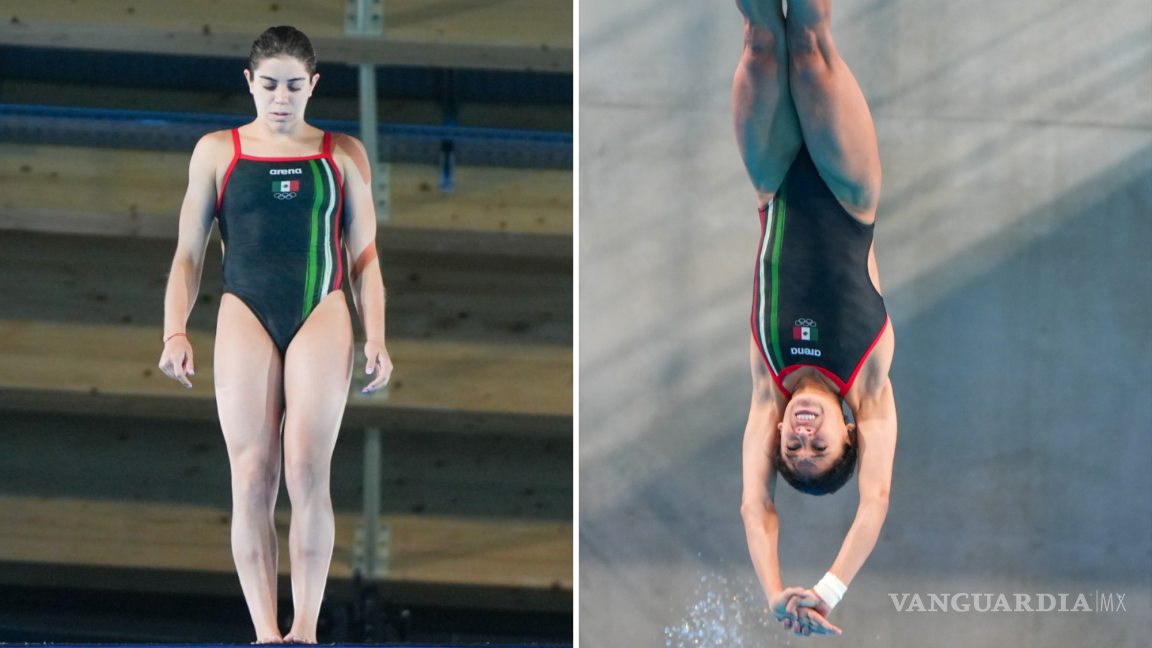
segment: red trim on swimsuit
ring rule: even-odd
[[[233,138],[239,159],[252,160],[270,162],[286,162],[316,160],[328,157],[328,152],[327,147],[328,143],[329,133],[324,132],[324,149],[320,153],[303,156],[296,156],[282,157],[284,156],[271,157],[255,156],[241,153],[238,129],[233,129]]]
[[[864,363],[870,355],[875,346],[877,345],[885,331],[889,327],[890,318],[886,317],[885,322],[880,331],[852,373],[849,379],[845,385],[845,394],[849,388],[850,389],[854,382]]]
[[[331,153],[332,136],[330,132],[324,131],[322,150],[319,154],[305,156],[283,157],[267,157],[247,155],[242,152],[238,129],[232,129],[231,133],[234,146],[234,156],[227,171],[219,194],[216,208],[218,213],[221,205],[225,186],[238,160],[242,159],[269,162],[280,162],[303,161],[324,159],[328,161],[335,174],[336,182],[336,191],[338,199],[335,220],[335,229],[339,236],[343,199],[343,185],[341,176],[338,168]],[[342,284],[343,270],[343,261],[338,248],[335,254],[338,266],[330,291],[339,290]]]
[[[757,348],[759,349],[771,376],[780,390],[785,396],[786,398],[790,398],[791,394],[788,390],[784,388],[782,376],[778,376],[772,367],[763,348],[757,340]]]
[[[224,192],[233,169],[241,156],[240,139],[239,141],[238,129],[232,129],[231,134],[234,147],[234,155],[224,177],[218,196],[216,211],[218,215],[222,202]]]
[[[265,157],[242,154],[239,159],[272,162],[284,162],[303,161],[316,160],[324,158],[324,154],[316,154],[305,156],[283,157]]]
[[[762,249],[764,237],[766,234],[764,225],[766,216],[766,208],[759,209],[762,233],[757,246],[757,260],[754,269],[753,301],[750,316],[750,323],[755,344],[760,351],[765,360],[766,365],[771,368],[760,342],[760,332],[757,323],[756,315],[759,309],[759,251]]]
[[[332,154],[332,138],[331,133],[325,131],[322,157],[328,161],[335,174],[336,180],[336,191],[338,199],[334,224],[338,242],[341,231],[341,222],[343,199],[343,182],[337,165]],[[339,244],[337,243],[336,255],[338,268],[331,291],[338,290],[342,284],[343,272],[343,261]]]
[[[807,367],[815,369],[833,382],[840,391],[842,397],[846,392],[845,383],[830,371],[824,368],[812,365],[798,364],[785,368],[778,377],[772,370],[769,365],[769,369],[785,397],[790,399],[792,395],[790,391],[784,388],[783,381],[790,374],[802,368]]]
[[[772,369],[771,365],[767,363],[767,358],[765,357],[766,364],[774,380],[786,398],[791,398],[792,393],[784,387],[783,381],[790,374],[804,367],[810,367],[818,371],[833,382],[839,388],[841,397],[845,396],[851,389],[857,376],[873,350],[880,340],[889,325],[890,320],[887,316],[885,322],[880,332],[873,341],[847,381],[843,381],[829,370],[812,365],[800,364],[792,365],[786,368],[778,376]],[[756,347],[761,348],[758,342]],[[761,350],[762,357],[765,351]]]

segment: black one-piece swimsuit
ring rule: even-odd
[[[343,276],[341,215],[343,198],[340,175],[331,155],[331,134],[325,132],[322,153],[300,157],[257,157],[242,154],[238,131],[233,129],[234,157],[225,176],[216,214],[224,243],[223,290],[241,299],[261,322],[283,357],[293,337],[312,311],[328,293],[340,290]]]
[[[847,393],[870,352],[889,323],[884,301],[869,278],[868,261],[875,226],[859,222],[844,209],[821,178],[805,146],[801,147],[774,199],[760,211],[761,236],[756,267],[751,324],[755,341],[781,391],[790,398],[790,393],[783,386],[784,377],[803,366],[814,367],[838,386],[842,395]]]

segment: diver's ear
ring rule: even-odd
[[[857,427],[855,423],[851,422],[846,423],[846,429],[851,443],[856,443],[856,435]]]
[[[778,433],[782,433],[783,429],[783,423],[782,421],[777,423],[777,429]]]

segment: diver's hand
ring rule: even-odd
[[[790,620],[796,620],[795,607],[792,603],[792,600],[797,597],[803,597],[807,592],[806,588],[798,587],[786,588],[769,598],[769,608],[775,618],[780,621]]]
[[[790,623],[789,619],[784,619],[785,630],[789,629],[801,636],[832,634],[841,634],[841,630],[827,621],[823,614],[817,612],[815,608],[800,607],[797,611],[797,620]]]
[[[393,369],[393,365],[387,350],[383,343],[372,340],[367,340],[364,349],[367,362],[365,369],[366,374],[371,375],[375,372],[376,378],[362,390],[362,394],[372,393],[388,383]]]
[[[194,368],[192,348],[186,336],[182,334],[172,335],[165,344],[159,364],[160,370],[167,376],[176,380],[189,389],[193,386],[187,377],[194,375]]]
[[[782,623],[785,629],[793,631],[798,635],[806,636],[810,634],[841,634],[841,630],[829,622],[826,617],[831,611],[830,607],[813,591],[802,588],[789,588],[784,591],[793,593],[784,600],[783,614],[774,614]]]

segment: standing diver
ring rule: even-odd
[[[231,531],[233,556],[258,643],[315,643],[319,613],[332,556],[335,530],[330,490],[331,460],[347,400],[354,355],[351,316],[341,288],[346,269],[354,302],[366,333],[365,372],[376,377],[363,391],[372,392],[386,384],[393,368],[384,340],[385,292],[376,251],[376,218],[370,180],[370,164],[362,143],[350,136],[324,132],[305,122],[305,109],[319,79],[314,51],[307,36],[290,26],[268,28],[253,44],[245,76],[256,106],[256,119],[238,128],[204,135],[191,156],[188,188],[180,214],[178,243],[165,298],[165,337],[160,369],[189,388],[194,371],[193,352],[184,329],[196,296],[213,221],[219,222],[224,250],[224,291],[219,308],[214,354],[215,397],[231,467],[233,501]],[[290,632],[283,636],[277,624],[277,535],[273,515],[280,482],[281,458],[292,509],[289,539],[294,615]]]

